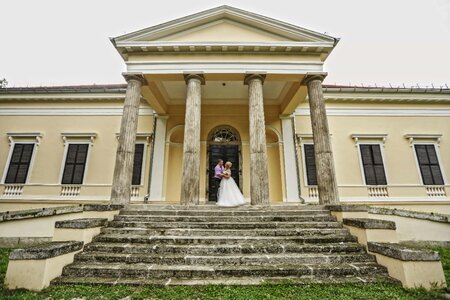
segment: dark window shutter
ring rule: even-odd
[[[5,179],[5,183],[25,183],[28,173],[34,148],[34,144],[15,144],[8,169],[7,175]]]
[[[365,181],[367,185],[386,185],[387,183],[381,151],[380,145],[374,144],[361,144],[360,149],[363,167],[365,177]]]
[[[86,165],[87,154],[88,152],[89,144],[69,144],[67,152],[65,165],[63,173],[62,184],[82,184],[83,182],[84,173]]]
[[[415,145],[415,149],[418,161],[423,183],[425,185],[443,185],[444,182],[436,152],[435,146],[431,144],[424,144],[422,145]]]
[[[418,161],[420,165],[428,165],[429,163],[428,156],[427,152],[426,145],[415,145],[416,152]]]
[[[135,148],[134,161],[133,168],[132,185],[140,185],[141,183],[142,166],[143,162],[144,144],[136,144]]]
[[[304,144],[303,146],[304,148],[305,160],[307,179],[307,184],[310,185],[317,185],[317,180],[316,167],[314,149],[314,145],[310,144]]]

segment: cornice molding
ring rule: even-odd
[[[43,136],[43,133],[37,132],[9,132],[6,134],[9,142],[10,147],[15,141],[16,140],[21,140],[25,139],[28,140],[33,140],[36,144],[38,147]],[[9,164],[10,163],[6,164],[9,165]]]
[[[37,108],[10,107],[6,108],[0,108],[0,116],[123,116],[123,107],[113,108],[103,108],[99,107],[93,108],[73,108],[69,107],[63,108],[51,108],[47,107]],[[139,116],[152,116],[155,111],[151,108],[139,108]]]
[[[65,132],[60,134],[63,140],[64,145],[65,145],[69,142],[74,140],[85,140],[90,141],[91,147],[93,144],[94,140],[97,136],[98,134],[95,132]]]
[[[19,100],[84,100],[112,100],[116,101],[125,99],[125,92],[119,92],[115,93],[26,93],[0,94],[0,101]]]
[[[367,102],[406,102],[410,103],[419,102],[450,102],[450,94],[440,93],[421,93],[417,92],[411,93],[393,93],[361,92],[357,93],[353,92],[349,93],[343,92],[338,93],[334,92],[330,93],[331,92],[324,91],[324,97],[326,101],[331,102],[358,102],[362,101]]]
[[[440,141],[441,143],[442,134],[426,134],[420,133],[422,134],[405,134],[404,137],[408,140],[411,147],[417,142],[421,142],[429,140],[430,140],[434,141],[439,147]]]
[[[384,147],[388,134],[371,134],[363,133],[361,134],[351,134],[350,136],[354,141],[356,148],[361,141],[365,142],[370,141],[377,141],[381,142]]]
[[[387,116],[408,117],[412,116],[421,117],[450,117],[450,109],[417,109],[395,108],[353,108],[327,108],[327,115],[330,116]],[[309,116],[310,112],[309,108],[298,108],[295,112],[295,116]]]
[[[324,54],[328,54],[334,47],[333,43],[315,42],[308,43],[306,42],[245,42],[122,42],[115,45],[122,55],[126,57],[130,54],[140,54],[145,53],[149,54],[188,53],[254,53],[289,54],[299,54],[306,55],[311,54],[315,55]]]

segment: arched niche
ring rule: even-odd
[[[169,130],[166,141],[170,143],[181,144],[183,144],[184,140],[184,125],[177,125],[175,126]]]

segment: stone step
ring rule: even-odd
[[[204,236],[149,236],[141,235],[119,234],[101,234],[93,239],[94,242],[125,243],[133,243],[162,244],[215,244],[244,243],[249,242],[266,244],[267,243],[293,242],[305,244],[306,243],[325,243],[356,242],[357,238],[348,234],[341,236],[317,236],[317,235],[301,237],[297,236],[282,236],[278,237],[268,236]]]
[[[154,279],[135,278],[107,277],[86,277],[66,276],[55,279],[51,284],[62,285],[72,285],[76,284],[91,285],[116,285],[139,286],[154,286],[158,287],[177,286],[193,286],[216,285],[227,285],[231,286],[246,285],[244,286],[267,284],[288,284],[302,285],[315,283],[334,284],[344,284],[384,282],[394,282],[393,280],[385,276],[360,275],[352,277],[328,277],[318,278],[313,276],[291,277],[286,276],[282,277],[237,277],[215,278],[193,279],[180,279],[176,278]]]
[[[144,215],[116,215],[114,218],[115,221],[124,221],[131,222],[135,221],[140,222],[157,222],[161,223],[166,222],[234,222],[232,223],[241,222],[315,222],[331,222],[336,221],[336,217],[325,214],[320,215],[308,216],[180,216],[160,215],[156,216]]]
[[[116,263],[124,263],[131,264],[140,263],[166,265],[218,265],[222,266],[229,265],[242,265],[255,266],[267,264],[273,265],[278,264],[332,264],[362,262],[375,262],[374,256],[359,253],[357,254],[319,254],[315,253],[287,254],[266,254],[222,255],[186,255],[174,254],[176,255],[165,254],[161,255],[157,254],[132,254],[100,252],[84,252],[76,256],[76,262],[93,262]]]
[[[255,229],[262,228],[260,229],[279,228],[342,228],[341,224],[337,222],[252,222],[199,222],[171,222],[163,223],[159,222],[117,221],[111,221],[108,227],[121,228],[143,228],[166,229],[180,228],[203,229]]]
[[[122,210],[119,215],[138,215],[142,216],[147,215],[153,215],[188,216],[284,216],[323,215],[330,215],[330,212],[327,210],[278,210],[272,211],[250,210],[226,210]]]
[[[386,269],[372,262],[359,262],[335,264],[269,264],[254,266],[244,266],[240,265],[232,266],[202,265],[165,265],[138,263],[133,264],[92,262],[87,263],[77,262],[73,264],[65,267],[63,271],[64,276],[94,277],[151,278],[157,279],[174,277],[179,278],[199,278],[236,277],[250,277],[248,276],[261,277],[295,276],[299,277],[306,276],[313,276],[319,278],[324,278],[333,276],[347,276],[374,275],[378,274],[383,275],[387,274]]]
[[[344,243],[301,244],[293,243],[254,243],[244,242],[240,244],[231,244],[209,245],[205,244],[199,245],[192,244],[184,245],[174,245],[166,244],[150,245],[146,243],[101,243],[98,242],[87,244],[84,249],[85,252],[102,252],[132,254],[150,254],[169,255],[173,254],[194,255],[254,254],[271,254],[294,253],[320,253],[324,254],[339,253],[366,253],[363,247],[357,243],[350,242]]]
[[[284,211],[289,210],[322,210],[326,209],[324,205],[287,204],[279,205],[262,206],[258,205],[246,205],[235,207],[219,207],[215,204],[199,205],[190,206],[180,205],[171,205],[163,204],[165,205],[151,204],[130,204],[125,207],[125,210],[147,211],[162,210],[168,211],[177,210],[194,210],[198,211],[207,210],[239,211],[260,211],[264,212],[269,211],[276,211],[280,210]]]
[[[173,285],[233,284],[242,285],[284,282],[291,280],[295,283],[375,282],[385,281],[389,278],[386,269],[376,264],[375,260],[339,222],[322,206],[314,205],[270,206],[246,206],[234,208],[222,208],[214,205],[196,206],[135,204],[126,206],[91,243],[84,246],[83,252],[76,254],[74,263],[64,268],[62,276],[52,282],[56,284],[117,284],[140,285],[147,284],[164,286]]]
[[[202,237],[211,236],[227,236],[231,237],[264,236],[338,236],[348,235],[349,233],[348,229],[344,228],[303,228],[281,229],[216,229],[182,229],[158,229],[136,228],[102,228],[101,232],[107,234],[118,234],[154,236],[204,236]]]

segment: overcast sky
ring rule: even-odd
[[[126,66],[110,42],[109,38],[224,4],[247,10],[340,38],[340,42],[327,60],[325,67],[329,74],[326,83],[333,84],[400,85],[398,84],[432,86],[450,85],[450,0],[374,0],[370,1],[356,0],[305,0],[288,1],[284,0],[221,1],[211,0],[192,1],[184,0],[145,1],[87,0],[68,1],[56,0],[2,0],[0,6],[0,79],[5,77],[9,82],[9,86],[36,86],[45,85],[119,83],[124,82],[121,74]]]

